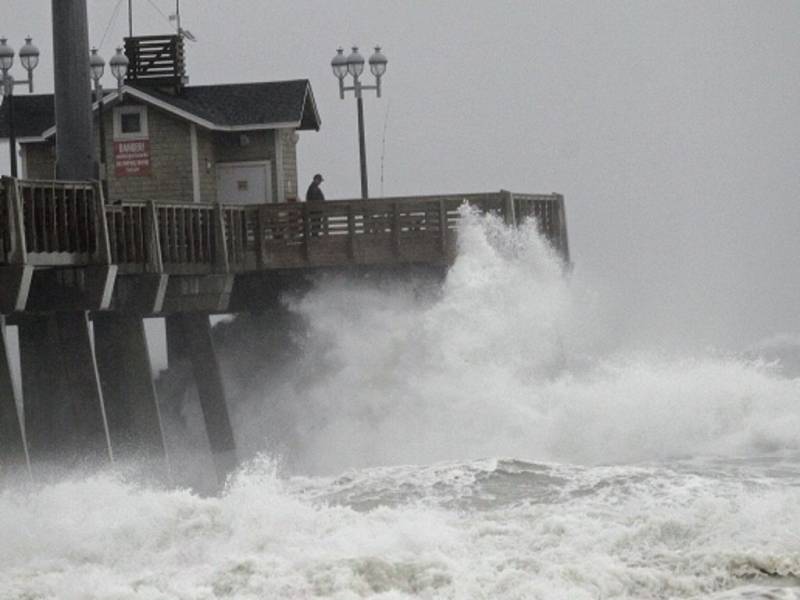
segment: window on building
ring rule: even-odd
[[[148,138],[147,106],[121,106],[114,109],[114,139],[144,139]]]
[[[121,129],[122,134],[141,133],[141,115],[138,113],[124,113],[120,115]]]

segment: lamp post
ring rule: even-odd
[[[369,60],[370,69],[377,83],[373,86],[368,86],[361,83],[360,77],[363,72],[365,63],[364,59],[358,51],[358,47],[354,46],[350,55],[345,58],[342,47],[337,49],[337,53],[331,61],[331,66],[334,74],[339,80],[340,99],[345,99],[345,91],[353,91],[357,101],[357,110],[359,137],[359,144],[361,179],[361,196],[363,200],[368,200],[368,188],[366,158],[362,90],[375,90],[377,97],[381,97],[381,78],[385,74],[388,61],[382,53],[380,47],[376,46],[373,54]],[[353,80],[353,86],[345,86],[344,80],[349,74]]]
[[[96,100],[98,104],[100,162],[100,177],[106,197],[108,197],[107,178],[107,161],[104,119],[104,94],[101,80],[105,70],[105,61],[98,53],[98,48],[92,48],[89,63],[91,77],[94,83]],[[113,75],[117,81],[117,87],[120,97],[123,82],[128,70],[129,60],[123,53],[121,48],[117,48],[116,53],[111,59],[109,64]]]
[[[0,96],[6,95],[8,104],[8,124],[11,171],[11,177],[17,177],[18,173],[17,164],[16,137],[14,123],[14,115],[13,90],[16,85],[28,85],[29,92],[33,93],[33,71],[39,63],[39,50],[32,42],[32,38],[27,36],[25,45],[19,51],[20,62],[28,75],[28,79],[23,81],[16,81],[9,73],[14,61],[14,50],[7,44],[7,38],[0,38],[0,71],[2,75],[0,82]]]
[[[115,54],[110,60],[109,64],[113,75],[117,81],[118,90],[121,100],[122,86],[129,67],[129,60],[123,52],[122,48],[118,47]]]
[[[100,158],[99,176],[105,197],[108,193],[107,186],[107,164],[105,135],[103,110],[104,100],[103,89],[101,79],[103,75],[105,67],[105,61],[98,53],[98,48],[92,48],[89,62],[91,77],[94,83],[95,93],[95,98],[98,103],[99,136]]]

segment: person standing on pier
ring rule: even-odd
[[[325,198],[324,194],[320,188],[323,178],[321,174],[315,174],[311,183],[306,193],[306,202],[312,203],[323,202]],[[309,214],[311,234],[316,237],[320,235],[322,228],[324,218],[321,211],[310,211]]]
[[[324,194],[320,188],[320,184],[324,181],[321,174],[315,174],[313,178],[312,183],[310,184],[306,193],[306,202],[324,201],[325,199]]]

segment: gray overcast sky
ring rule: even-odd
[[[588,279],[615,308],[606,317],[624,338],[678,340],[735,347],[778,333],[800,333],[800,234],[800,1],[682,1],[534,2],[323,0],[198,0],[182,2],[183,25],[199,39],[187,49],[192,84],[310,78],[323,122],[321,132],[303,132],[299,146],[301,187],[318,171],[323,173],[328,197],[356,197],[359,189],[354,99],[339,100],[329,62],[338,45],[361,44],[365,57],[380,42],[389,60],[383,99],[365,98],[371,193],[381,193],[381,155],[384,154],[384,195],[498,190],[565,193],[577,279]],[[36,91],[52,91],[50,2],[46,0],[4,0],[0,30],[17,49],[29,32],[42,50]],[[164,15],[174,10],[174,0],[133,0],[136,34],[164,33],[170,29]],[[100,44],[117,0],[88,0],[91,44]],[[107,60],[127,30],[126,0],[100,49]]]

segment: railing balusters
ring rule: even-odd
[[[166,264],[177,273],[225,272],[302,266],[306,264],[342,265],[365,262],[443,261],[452,245],[449,230],[455,230],[459,205],[464,201],[519,224],[527,218],[535,218],[541,231],[567,261],[569,252],[562,196],[501,193],[377,199],[369,201],[334,201],[316,204],[227,205],[127,202],[105,207],[101,190],[92,184],[76,182],[23,181],[6,178],[0,200],[0,262],[7,263],[19,244],[12,236],[21,234],[34,265],[83,264],[109,261],[133,269],[156,271]],[[10,185],[17,191],[19,230],[11,224]],[[364,257],[361,248],[375,254]],[[160,268],[153,254],[160,253]],[[47,254],[54,254],[53,263],[48,262]]]
[[[20,191],[24,196],[27,192],[30,201],[26,203],[23,195],[26,239],[32,252],[38,251],[39,243],[39,238],[37,230],[37,210],[38,196],[44,193],[44,190],[38,190],[34,189],[29,191],[25,188],[20,186]]]
[[[398,203],[394,202],[392,205],[392,222],[391,226],[392,236],[392,249],[395,257],[400,257],[400,212]]]
[[[172,207],[169,211],[169,218],[170,224],[169,229],[170,233],[169,244],[169,262],[175,263],[179,261],[177,251],[177,207]]]
[[[188,262],[193,263],[197,262],[195,243],[195,227],[196,217],[198,213],[194,210],[190,210],[188,217]]]

